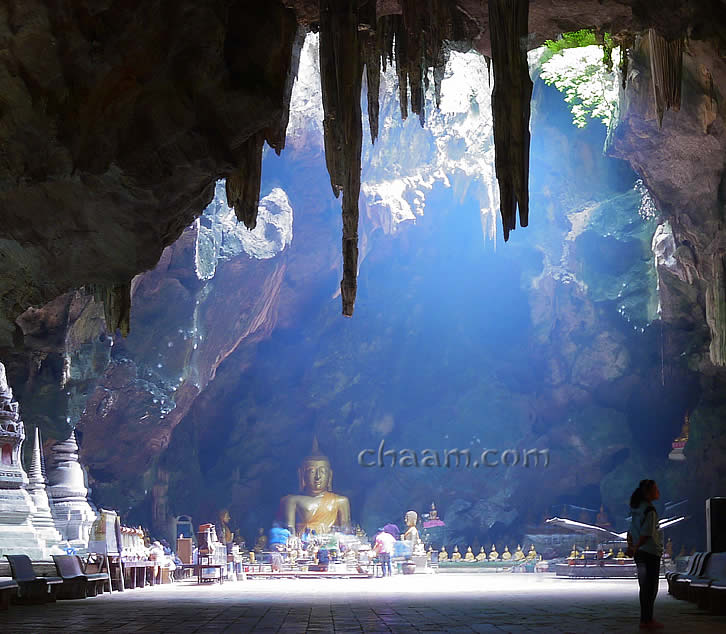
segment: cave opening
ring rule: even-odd
[[[0,114],[0,202],[8,238],[0,241],[0,383],[3,474],[13,490],[31,492],[38,526],[51,543],[56,525],[78,528],[41,503],[46,485],[54,505],[79,504],[78,522],[89,532],[95,512],[85,498],[168,541],[209,520],[248,554],[275,520],[294,527],[300,516],[318,517],[298,491],[320,493],[335,512],[326,519],[364,540],[416,508],[427,545],[466,553],[531,550],[552,561],[593,545],[567,521],[610,527],[612,536],[630,526],[628,496],[641,478],[654,478],[660,485],[659,515],[680,518],[667,532],[670,559],[704,548],[704,500],[723,493],[726,279],[722,222],[725,142],[723,33],[718,1],[657,9],[640,2],[574,3],[567,18],[543,1],[431,2],[423,10],[407,0],[312,2],[277,0],[255,7],[212,2],[190,7],[149,4],[134,17],[116,3],[63,11],[54,5],[0,14],[0,84],[7,89]],[[24,441],[25,476],[15,450]]]

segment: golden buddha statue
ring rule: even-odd
[[[480,562],[482,561],[486,561],[487,559],[487,555],[483,546],[480,547],[480,551],[476,556],[476,560]]]
[[[609,556],[609,558],[613,558],[614,555],[613,548],[611,547],[608,554]]]
[[[495,544],[492,544],[492,546],[491,550],[489,554],[489,561],[495,561],[499,560],[499,555],[496,549]]]
[[[462,557],[459,551],[458,546],[459,545],[455,545],[454,548],[451,558],[452,561],[460,561]]]
[[[220,542],[226,545],[233,542],[234,534],[230,529],[229,525],[231,520],[230,514],[228,509],[222,509],[219,513],[218,537]]]
[[[467,549],[466,554],[465,552],[464,560],[468,562],[472,562],[476,561],[476,559],[472,551],[472,549],[470,545]]]
[[[624,559],[625,557],[625,555],[621,547],[619,550],[616,556],[616,559]]]
[[[254,548],[254,552],[259,554],[266,550],[267,548],[268,541],[263,528],[261,526],[258,530],[258,536]]]
[[[505,548],[504,552],[501,557],[503,561],[507,561],[511,559],[512,555],[508,548],[505,544]]]
[[[569,559],[577,559],[578,557],[578,553],[576,548],[576,544],[573,544],[573,548],[568,558]]]
[[[527,555],[527,559],[530,560],[536,560],[537,558],[537,553],[535,549],[534,544],[531,544],[531,546],[530,550]]]
[[[306,529],[315,530],[317,534],[328,534],[335,527],[344,532],[350,532],[350,509],[348,497],[333,493],[331,489],[333,473],[328,458],[320,452],[316,438],[314,438],[311,454],[304,459],[298,473],[301,494],[288,495],[282,498],[280,506],[281,514],[286,527],[294,534],[302,534]]]
[[[439,553],[439,562],[446,562],[450,559],[449,558],[445,545],[444,547],[443,545]]]
[[[429,520],[437,520],[438,518],[438,514],[435,505],[436,504],[432,501],[430,509],[429,518]]]
[[[525,555],[522,550],[521,545],[518,544],[517,549],[514,554],[513,559],[516,561],[520,561],[525,558]]]
[[[668,456],[669,459],[677,461],[683,461],[687,459],[684,453],[684,449],[688,442],[689,436],[689,430],[690,422],[689,413],[687,412],[684,418],[684,423],[682,427],[680,435],[672,441],[672,449]]]
[[[600,510],[596,517],[596,524],[601,527],[607,529],[611,528],[611,524],[607,514],[604,509],[604,505],[601,504]]]

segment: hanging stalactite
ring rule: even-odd
[[[324,118],[323,122],[326,162],[333,190],[336,196],[343,192],[342,209],[343,231],[342,245],[343,261],[343,278],[341,282],[343,314],[352,317],[357,289],[359,197],[360,187],[362,132],[360,99],[362,82],[363,58],[358,27],[358,0],[320,0],[320,69]]]
[[[680,38],[670,41],[659,35],[654,29],[649,29],[648,34],[648,40],[650,51],[650,66],[655,107],[660,128],[664,113],[668,109],[680,111],[683,47],[683,40]]]
[[[245,224],[250,231],[256,227],[261,182],[262,156],[264,141],[264,132],[256,133],[241,145],[239,152],[236,169],[226,177],[226,193],[228,205],[234,208],[237,219]]]
[[[494,87],[492,94],[492,109],[495,150],[495,166],[500,192],[500,206],[505,242],[516,227],[516,212],[519,207],[520,226],[528,225],[528,181],[530,136],[529,131],[530,104],[532,87],[527,60],[526,40],[528,32],[528,0],[489,0],[489,11]]]

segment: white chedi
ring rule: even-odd
[[[42,559],[45,555],[45,544],[30,521],[37,510],[33,501],[26,488],[28,479],[21,462],[21,450],[25,435],[24,426],[19,413],[19,407],[7,382],[4,365],[0,362],[0,555],[22,552],[34,559]]]
[[[36,531],[45,542],[46,554],[61,554],[65,551],[59,546],[64,539],[55,525],[46,488],[46,480],[43,468],[42,453],[39,430],[35,427],[33,451],[28,477],[29,481],[27,490],[35,506],[35,511],[31,517],[31,521]]]
[[[74,431],[67,440],[55,444],[52,448],[52,462],[48,475],[50,497],[52,501],[52,512],[56,527],[67,542],[78,552],[86,552],[91,528],[97,518],[97,514],[90,505],[87,498],[88,490],[85,484],[85,475],[78,459],[78,448]]]

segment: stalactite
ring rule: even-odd
[[[516,227],[516,214],[518,205],[521,227],[528,226],[528,181],[530,136],[529,131],[530,104],[532,89],[527,60],[526,40],[528,32],[528,0],[488,0],[494,84],[492,96],[492,108],[495,150],[495,166],[500,192],[500,206],[505,242]]]
[[[381,34],[376,28],[376,3],[371,1],[361,7],[359,32],[361,40],[366,71],[367,105],[371,142],[375,143],[378,135],[379,113],[380,76],[383,39]]]
[[[343,253],[343,278],[341,282],[343,314],[352,317],[357,289],[358,238],[358,202],[360,187],[362,132],[360,100],[363,64],[357,17],[358,0],[320,0],[320,69],[324,118],[323,122],[326,162],[333,190],[336,195],[343,191],[342,211],[343,227],[342,249]]]
[[[130,330],[131,290],[131,284],[124,284],[111,286],[99,285],[91,285],[86,289],[94,296],[94,300],[103,304],[106,328],[109,333],[115,333],[117,329],[121,331],[122,336],[126,337]]]
[[[243,222],[249,230],[255,229],[258,210],[260,188],[261,184],[262,156],[265,134],[261,132],[254,135],[244,142],[240,148],[237,160],[237,169],[226,176],[226,193],[228,205],[234,208],[237,219]]]
[[[285,146],[287,125],[289,120],[289,110],[293,86],[298,72],[300,56],[307,32],[303,26],[299,25],[296,30],[291,49],[291,61],[286,77],[282,99],[282,114],[280,120],[279,125],[268,128],[265,132],[265,139],[270,147],[279,155]]]
[[[683,40],[680,38],[670,41],[656,33],[654,29],[650,29],[648,33],[648,39],[650,51],[650,66],[655,106],[660,128],[665,110],[671,109],[675,111],[680,111],[683,47]]]

